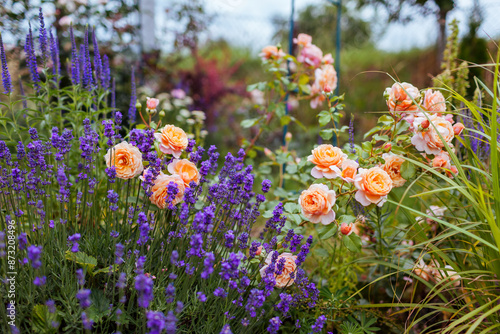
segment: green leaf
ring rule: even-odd
[[[345,223],[351,223],[355,221],[356,219],[356,217],[349,215],[343,215],[339,217],[338,216],[338,220],[340,224]]]
[[[101,321],[104,316],[109,315],[110,311],[109,307],[110,303],[109,301],[101,290],[92,290],[90,298],[92,302],[87,312],[90,319],[97,323]]]
[[[362,149],[367,152],[370,152],[372,150],[372,146],[373,147],[371,142],[363,142],[362,145]]]
[[[319,134],[324,140],[328,140],[332,138],[333,136],[333,130],[335,129],[322,129]]]
[[[329,112],[325,110],[319,113],[317,117],[319,118],[318,121],[320,126],[324,126],[330,122],[331,120],[331,116]]]
[[[328,251],[322,248],[317,248],[314,250],[314,254],[320,257],[329,257],[329,255]]]
[[[241,126],[244,128],[249,128],[256,125],[260,120],[262,118],[254,118],[252,119],[246,119],[241,122]]]
[[[33,332],[40,333],[58,333],[58,327],[53,328],[52,323],[60,323],[59,317],[57,313],[50,313],[47,306],[39,304],[34,306],[31,316],[32,328]]]
[[[288,115],[285,115],[280,118],[280,122],[281,126],[287,125],[291,122],[292,118]]]
[[[289,202],[284,205],[284,208],[286,212],[293,213],[298,212],[298,204]]]
[[[89,272],[92,276],[93,274],[93,268],[97,265],[97,261],[95,257],[90,256],[83,252],[80,252],[74,253],[68,250],[65,254],[65,258],[68,260],[75,262],[83,267],[85,267],[88,273]]]
[[[332,223],[324,228],[319,235],[319,238],[322,240],[328,239],[330,238],[337,233],[338,227],[336,224]]]
[[[416,172],[416,166],[412,163],[408,161],[405,161],[401,166],[401,175],[404,179],[409,180],[415,176]]]
[[[291,174],[295,174],[297,171],[297,165],[293,164],[289,165],[287,165],[286,168],[286,173]]]
[[[360,237],[354,233],[351,233],[351,234],[342,238],[344,246],[349,250],[352,252],[360,252],[362,247],[362,243]]]

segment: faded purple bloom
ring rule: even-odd
[[[207,298],[205,294],[202,292],[197,292],[197,297],[200,302],[206,302]]]
[[[87,316],[86,312],[82,312],[82,316],[81,316],[84,329],[89,330],[91,330],[93,326],[94,322],[94,321]]]
[[[40,258],[41,258],[42,250],[42,246],[36,246],[32,245],[28,247],[28,257],[30,260],[34,269],[38,269],[41,265],[42,264]]]
[[[213,252],[210,252],[205,254],[204,265],[204,269],[202,273],[201,274],[201,278],[206,279],[212,274],[214,270],[213,266],[215,259]]]
[[[39,32],[39,38],[40,50],[43,63],[45,65],[47,61],[49,56],[47,51],[48,49],[48,44],[47,33],[45,27],[44,17],[43,15],[42,8],[39,8],[39,21],[40,25]]]
[[[166,300],[167,303],[171,303],[174,301],[175,297],[175,290],[176,290],[174,285],[172,284],[174,283],[170,283],[165,290]]]
[[[136,119],[136,103],[137,99],[136,94],[135,71],[134,66],[133,68],[132,66],[131,81],[131,95],[129,108],[128,115],[130,124],[135,123]]]
[[[166,317],[166,333],[169,334],[175,334],[176,332],[176,325],[177,319],[172,311],[169,311]]]
[[[85,284],[85,275],[83,271],[84,270],[80,268],[76,270],[76,274],[77,280],[79,285],[82,286]]]
[[[90,307],[91,303],[90,297],[91,291],[90,289],[82,289],[77,292],[76,297],[79,301],[81,307],[85,309],[89,307]]]
[[[54,313],[56,312],[56,308],[54,300],[47,300],[45,303],[45,304],[47,307],[49,311],[49,313],[53,314]]]
[[[165,329],[166,325],[165,317],[163,313],[161,312],[157,312],[149,311],[146,313],[147,323],[147,328],[151,330],[150,331],[149,334],[161,334],[164,329]]]
[[[126,286],[127,280],[126,273],[122,272],[123,273],[120,273],[117,284],[115,285],[120,289],[124,289]]]
[[[138,293],[138,303],[139,307],[148,308],[150,303],[153,299],[153,283],[152,279],[148,277],[144,274],[141,274],[135,277],[135,288]]]
[[[214,296],[224,298],[227,296],[227,292],[222,288],[221,287],[217,287],[214,291]]]
[[[71,71],[71,76],[73,85],[81,84],[80,65],[80,61],[78,53],[77,47],[74,36],[72,23],[70,26],[70,37],[72,45]]]

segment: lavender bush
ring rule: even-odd
[[[0,169],[0,274],[2,278],[0,315],[2,332],[42,332],[47,333],[93,331],[100,333],[208,333],[277,332],[284,322],[289,322],[293,310],[314,307],[319,292],[301,267],[313,241],[289,229],[285,236],[280,236],[286,221],[282,204],[278,204],[262,230],[254,228],[271,185],[266,179],[258,188],[251,167],[243,163],[244,151],[240,150],[235,156],[229,152],[222,163],[215,146],[205,149],[189,139],[183,130],[170,124],[162,125],[162,120],[152,121],[156,105],[148,100],[145,118],[140,104],[135,103],[135,83],[132,88],[130,109],[126,120],[132,126],[137,118],[145,122],[136,128],[122,124],[123,114],[115,109],[113,85],[107,55],[100,55],[95,34],[86,29],[82,45],[78,45],[71,30],[72,56],[67,68],[72,85],[62,88],[63,70],[58,53],[58,41],[46,27],[41,12],[38,42],[30,30],[25,45],[27,66],[30,70],[31,82],[16,92],[10,76],[3,46],[0,40],[4,92],[1,96]],[[324,324],[324,317],[296,323],[303,331],[320,332]],[[14,299],[10,298],[11,272],[15,272],[16,289]],[[4,241],[16,239],[12,252]]]

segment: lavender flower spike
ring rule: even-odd
[[[9,72],[6,57],[5,51],[2,38],[2,36],[0,33],[0,59],[2,67],[2,72],[3,86],[5,90],[4,92],[5,94],[9,94],[13,91],[12,86],[11,78]]]
[[[34,47],[33,40],[31,25],[29,27],[29,32],[26,38],[25,48],[26,58],[31,74],[34,85],[37,91],[37,92],[41,89],[40,88],[39,84],[40,80],[38,73],[37,64]]]
[[[49,35],[50,53],[53,65],[53,74],[55,75],[59,75],[60,73],[60,67],[59,50],[57,36],[55,39],[51,31],[50,30]]]
[[[130,123],[135,123],[136,119],[136,101],[137,99],[136,94],[135,73],[134,67],[132,67],[131,80],[131,96],[129,110],[128,114]]]
[[[73,31],[73,27],[71,23],[70,28],[70,36],[72,45],[72,49],[71,70],[71,76],[73,85],[77,85],[77,84],[81,83],[80,72],[80,63],[76,44]]]
[[[96,35],[95,31],[95,27],[92,32],[93,43],[94,61],[94,66],[96,78],[97,83],[101,85],[102,86],[104,86],[102,74],[103,71],[103,67],[101,57],[99,51]]]
[[[42,59],[44,65],[44,67],[46,63],[48,58],[47,47],[47,33],[45,27],[44,17],[43,15],[42,8],[40,8],[39,11],[39,20],[40,24],[39,35],[40,48]]]

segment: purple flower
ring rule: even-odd
[[[19,234],[18,239],[19,246],[19,250],[24,250],[26,248],[27,242],[27,234],[23,232]]]
[[[83,271],[84,270],[80,268],[76,270],[76,274],[77,280],[79,285],[82,286],[85,284],[85,275]]]
[[[184,307],[184,304],[180,301],[178,301],[176,305],[175,313],[179,314],[180,313],[181,313]]]
[[[114,253],[116,258],[115,260],[115,264],[119,265],[125,262],[124,261],[122,257],[123,257],[124,253],[124,250],[125,246],[120,243],[117,243],[115,246],[115,253]]]
[[[267,327],[267,331],[272,334],[276,334],[278,331],[282,322],[281,321],[279,317],[274,317],[269,320],[270,325]]]
[[[118,209],[118,205],[115,204],[119,201],[119,196],[113,189],[109,189],[111,190],[108,190],[108,194],[107,197],[111,204],[110,205],[110,209],[113,211],[117,211]]]
[[[213,252],[210,252],[205,254],[205,258],[203,263],[204,265],[204,269],[202,273],[201,274],[201,278],[206,279],[212,274],[214,270],[213,266],[215,259]]]
[[[74,36],[73,30],[73,26],[71,24],[70,27],[70,37],[72,45],[72,49],[71,70],[71,76],[73,85],[77,85],[81,83],[80,68],[80,62],[78,54],[77,47]]]
[[[224,235],[225,241],[225,246],[228,248],[232,248],[234,241],[235,237],[233,232],[234,231],[230,230]]]
[[[326,322],[326,316],[322,315],[318,317],[316,321],[311,327],[312,332],[310,333],[317,333],[321,332]]]
[[[79,233],[77,233],[68,237],[68,244],[71,245],[72,245],[71,252],[75,253],[79,251],[79,246],[78,241],[80,240],[81,236]]]
[[[206,302],[207,298],[205,294],[202,292],[197,292],[197,297],[200,302]]]
[[[82,289],[77,292],[76,297],[79,301],[81,307],[85,309],[89,307],[90,307],[91,303],[90,297],[91,291],[90,289]]]
[[[170,283],[165,290],[166,300],[167,303],[171,303],[174,301],[175,297],[175,285],[174,287],[173,283]]]
[[[286,293],[281,293],[280,296],[280,300],[278,304],[276,305],[276,309],[282,312],[284,316],[286,316],[291,306],[293,301],[293,297],[290,295]]]
[[[227,292],[222,288],[221,287],[217,287],[214,291],[214,296],[224,298],[227,296]]]
[[[42,246],[36,246],[32,245],[28,247],[28,257],[30,260],[34,269],[38,269],[41,265],[42,264],[40,258],[41,258],[42,250]]]
[[[55,75],[59,75],[60,73],[60,66],[59,49],[57,37],[55,39],[54,37],[51,30],[50,29],[49,34],[50,53],[53,64],[53,74]]]
[[[262,183],[262,190],[265,194],[266,193],[270,190],[271,185],[271,181],[267,179],[265,179]]]
[[[165,317],[163,313],[162,312],[158,312],[148,311],[146,314],[147,322],[147,326],[149,330],[150,328],[150,334],[161,334],[164,329],[165,329],[166,325]]]
[[[148,277],[144,274],[141,274],[135,277],[135,288],[138,293],[138,303],[139,307],[148,308],[150,303],[153,299],[153,283],[152,279]]]
[[[46,276],[41,276],[43,277],[35,277],[34,281],[33,282],[34,285],[38,286],[42,286],[46,284]]]
[[[53,314],[54,313],[56,312],[56,308],[55,303],[53,300],[47,300],[45,303],[45,304],[47,307],[49,311],[49,313]]]
[[[130,124],[135,123],[136,119],[136,103],[137,99],[136,94],[135,71],[134,66],[133,68],[132,66],[131,81],[131,95],[129,108],[128,115]]]
[[[43,15],[42,8],[39,8],[39,24],[40,22],[39,35],[40,49],[41,55],[43,62],[44,66],[46,64],[48,57],[47,48],[48,44],[47,39],[47,33],[45,27],[44,17]]]
[[[101,83],[102,77],[102,72],[103,72],[101,56],[100,55],[96,36],[95,29],[93,29],[92,34],[93,42],[94,62],[94,66],[97,82],[101,84],[102,87],[103,85],[102,81]]]
[[[124,289],[126,287],[127,279],[126,275],[123,271],[119,276],[118,281],[116,284],[116,286],[120,289]]]
[[[305,244],[302,246],[300,251],[298,255],[297,254],[296,262],[295,260],[297,266],[299,266],[305,261],[306,257],[309,252],[310,248],[311,245],[313,240],[312,235],[310,235],[307,240]]]
[[[229,324],[225,324],[227,325],[224,325],[220,333],[221,334],[232,334],[232,332]]]
[[[265,301],[266,297],[264,291],[255,288],[250,291],[250,294],[247,303],[245,307],[245,308],[249,313],[251,317],[256,317],[257,315],[257,310],[262,307]]]
[[[38,67],[36,58],[35,54],[31,25],[29,27],[29,32],[26,38],[25,45],[26,60],[31,74],[32,80],[36,89],[38,93],[40,89],[40,88],[39,84],[40,80],[37,67]]]
[[[92,319],[88,318],[88,315],[87,317],[86,312],[82,312],[82,314],[81,316],[84,329],[89,330],[91,330],[93,326],[94,322]]]
[[[0,59],[2,67],[2,75],[4,91],[5,94],[9,94],[13,91],[11,79],[6,58],[6,56],[1,33],[0,35]]]
[[[169,334],[175,334],[176,332],[176,325],[177,319],[172,311],[169,311],[166,317],[166,333]]]
[[[230,253],[228,259],[222,262],[221,267],[220,276],[225,280],[230,280],[231,278],[235,279],[239,277],[239,272],[238,267],[240,266],[240,262],[244,257],[244,255],[240,252],[236,253]]]

